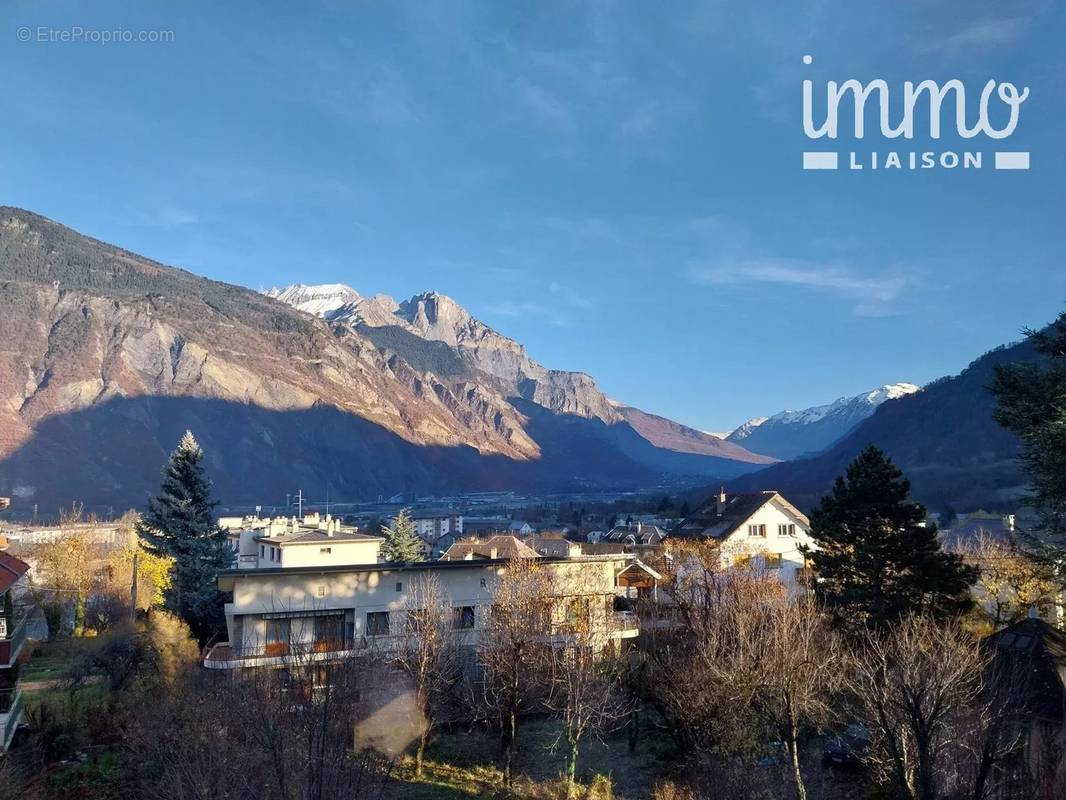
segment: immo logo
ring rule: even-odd
[[[903,83],[901,109],[896,112],[895,123],[890,108],[890,90],[886,81],[879,79],[864,84],[853,78],[840,83],[830,80],[825,84],[825,117],[818,125],[815,120],[814,82],[806,78],[803,82],[803,121],[805,135],[812,140],[837,140],[843,126],[854,140],[863,140],[867,133],[867,102],[879,112],[879,135],[885,139],[913,139],[916,134],[934,140],[941,139],[942,112],[951,110],[949,96],[954,102],[955,129],[960,139],[969,140],[979,137],[997,142],[1007,139],[1017,127],[1021,106],[1030,94],[1027,86],[1019,89],[1012,83],[988,80],[978,95],[971,91],[971,102],[977,101],[976,113],[967,107],[967,89],[960,79],[951,79],[941,85],[931,80]],[[841,168],[841,154],[848,160],[844,168],[854,171],[869,170],[980,169],[985,167],[985,153],[980,149],[911,150],[856,150],[812,150],[803,152],[803,169],[808,170],[836,170]],[[992,151],[992,164],[996,170],[1029,170],[1029,152],[1002,149],[997,145]],[[805,54],[803,64],[812,65],[813,57]],[[923,119],[928,130],[920,130]],[[850,110],[851,125],[846,125]],[[841,125],[841,111],[846,124]]]

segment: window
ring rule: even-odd
[[[260,553],[260,558],[264,558],[265,556],[265,547],[266,546],[260,545],[259,549]]]
[[[290,621],[287,617],[281,619],[267,619],[266,624],[266,640],[265,655],[270,656],[286,655],[289,649]]]
[[[789,536],[795,536],[795,524],[778,524],[778,536],[782,537]]]
[[[321,547],[320,550],[320,554],[330,554],[331,552],[331,547]]]
[[[0,638],[7,638],[7,618],[3,617],[0,617]]]
[[[326,585],[318,585],[317,588],[316,593],[318,597],[325,597],[326,593]]]
[[[388,612],[369,612],[366,616],[366,636],[380,636],[389,634],[389,616]]]
[[[782,561],[782,557],[780,553],[765,553],[762,558],[764,566],[769,569],[775,569],[780,568]]]
[[[461,630],[467,630],[475,628],[475,610],[473,606],[464,606],[462,607],[457,607],[453,609],[453,628]]]
[[[766,538],[766,524],[748,524],[748,535],[751,537],[759,537]]]
[[[402,592],[403,590],[403,583],[399,581],[397,582],[396,583],[396,592]]]
[[[485,578],[481,578],[480,581],[480,588],[484,589],[487,585],[487,582]]]
[[[343,649],[343,615],[330,615],[328,616],[319,616],[314,618],[314,642],[316,652],[335,650]]]

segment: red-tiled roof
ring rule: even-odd
[[[29,571],[30,567],[27,563],[7,553],[0,551],[0,592],[4,592],[11,588],[20,577]]]

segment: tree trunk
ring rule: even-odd
[[[798,745],[798,735],[794,725],[790,730],[789,740],[787,744],[788,748],[794,777],[797,800],[807,800],[807,795],[801,769],[800,757]]]
[[[85,626],[86,600],[84,594],[79,592],[76,596],[74,610],[74,628],[73,632],[74,636],[79,636],[83,635]]]
[[[508,716],[501,728],[501,741],[504,765],[503,769],[505,782],[509,786],[512,782],[512,766],[514,746],[516,735],[516,714],[512,711]]]
[[[425,726],[420,736],[415,758],[415,778],[421,779],[423,772],[423,768],[425,748],[429,734],[429,727]]]
[[[576,769],[578,754],[578,741],[576,737],[569,740],[568,758],[566,780],[567,798],[573,798],[575,794],[576,782]]]

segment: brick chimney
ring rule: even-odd
[[[727,496],[724,490],[724,487],[722,487],[718,496],[716,504],[717,516],[723,516],[727,503]]]

